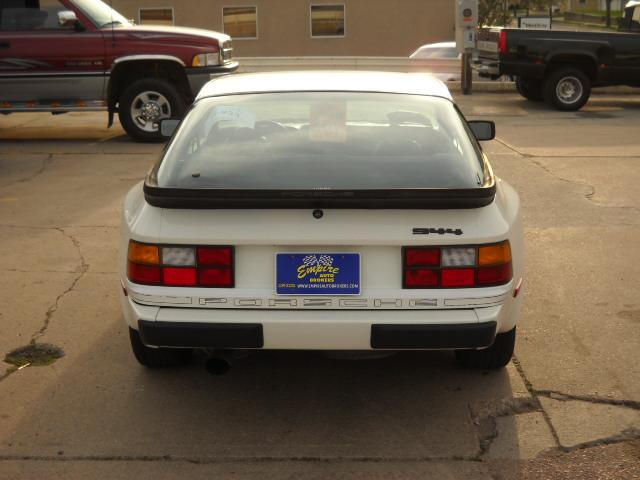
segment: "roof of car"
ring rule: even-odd
[[[419,49],[424,49],[443,48],[455,48],[456,46],[456,42],[454,41],[448,41],[446,42],[442,42],[427,44],[420,46]]]
[[[239,94],[277,92],[320,91],[377,92],[435,96],[452,99],[451,95],[446,85],[440,80],[428,74],[420,73],[347,71],[284,71],[276,72],[233,74],[212,80],[203,87],[198,95],[196,101],[206,97]]]

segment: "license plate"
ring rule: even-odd
[[[361,290],[360,277],[360,254],[356,253],[277,253],[276,258],[276,294],[281,295],[359,295]]]

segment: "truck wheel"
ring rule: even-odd
[[[515,85],[518,92],[521,96],[531,101],[543,101],[542,90],[542,85],[540,81],[535,79],[529,79],[521,77],[516,77],[515,81]]]
[[[507,332],[497,334],[493,344],[489,348],[478,350],[457,350],[455,353],[458,363],[467,368],[484,369],[496,369],[501,368],[507,365],[511,359],[514,350],[516,334],[516,327]]]
[[[566,111],[577,111],[588,101],[591,90],[591,82],[588,76],[581,70],[574,68],[560,68],[551,72],[545,80],[542,91],[546,102],[550,105],[559,110]]]
[[[159,120],[166,118],[180,118],[184,115],[186,108],[185,102],[175,87],[163,79],[147,78],[135,82],[125,89],[119,100],[118,114],[121,124],[130,137],[136,140],[144,142],[157,142],[165,140],[159,133]]]
[[[150,348],[143,344],[137,331],[129,327],[129,333],[132,349],[135,357],[140,364],[150,368],[167,367],[188,364],[191,358],[192,350],[188,349],[156,348]]]

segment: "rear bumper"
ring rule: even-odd
[[[476,63],[473,67],[477,72],[480,77],[486,78],[497,79],[500,75],[500,65],[498,61],[488,60],[482,59]]]
[[[331,350],[416,349],[420,350],[478,348],[489,346],[497,333],[513,329],[519,316],[520,298],[509,298],[499,305],[477,308],[384,311],[366,310],[293,310],[172,308],[142,305],[123,295],[122,300],[124,316],[130,327],[139,330],[144,344],[159,347],[184,347],[307,350]]]
[[[487,347],[493,343],[496,332],[496,322],[492,321],[473,324],[440,324],[416,325],[372,324],[371,329],[371,348],[376,349],[469,349]]]
[[[466,324],[371,324],[370,329],[370,348],[375,349],[466,349],[487,347],[493,343],[496,331],[496,321]],[[258,323],[205,323],[183,322],[153,322],[141,320],[138,325],[141,338],[144,343],[149,345],[169,347],[215,348],[228,349],[258,349],[264,347],[263,325]],[[338,328],[335,334],[339,334]]]
[[[141,320],[139,324],[139,331],[142,342],[148,345],[172,347],[215,348],[247,348],[252,349],[264,347],[263,330],[262,324],[218,323],[153,322]]]

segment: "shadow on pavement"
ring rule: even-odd
[[[195,459],[252,458],[298,459],[304,458],[419,459],[477,459],[480,453],[479,432],[471,413],[471,405],[477,402],[496,402],[513,397],[506,370],[492,372],[468,371],[457,368],[450,352],[408,352],[377,360],[337,360],[312,352],[258,352],[240,361],[225,376],[212,376],[204,371],[202,359],[197,359],[191,367],[149,371],[136,363],[129,349],[124,321],[118,320],[80,356],[65,358],[57,363],[58,375],[27,409],[28,415],[3,437],[3,455],[75,456],[178,457]]]

